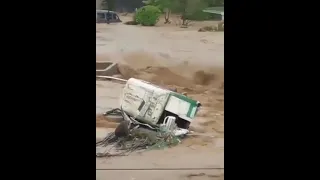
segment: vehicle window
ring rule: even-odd
[[[98,18],[101,19],[105,19],[105,13],[97,13]]]
[[[112,14],[110,13],[105,14],[107,15],[107,19],[112,19]]]

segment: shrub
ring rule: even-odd
[[[136,22],[144,26],[154,26],[158,21],[161,14],[161,12],[159,8],[155,6],[147,5],[149,6],[145,6],[138,9],[136,13]]]

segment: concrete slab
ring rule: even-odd
[[[117,68],[117,63],[115,63],[108,61],[98,61],[100,62],[96,62],[96,75],[99,76],[111,76],[117,74],[119,74],[118,67]]]

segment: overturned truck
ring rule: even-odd
[[[189,133],[189,126],[197,113],[201,105],[200,102],[194,100],[186,96],[165,88],[160,87],[145,81],[133,78],[130,78],[126,83],[120,98],[120,108],[109,111],[104,114],[105,116],[118,114],[122,116],[124,120],[118,126],[115,131],[108,134],[103,140],[96,143],[97,151],[96,153],[97,157],[108,157],[113,156],[126,155],[131,152],[144,149],[150,149],[175,145],[181,142],[179,138]]]
[[[188,129],[190,124],[194,118],[198,110],[201,105],[200,102],[194,100],[186,96],[170,90],[162,88],[145,81],[137,79],[131,78],[127,81],[122,93],[120,108],[129,115],[133,117],[137,120],[150,125],[154,126],[158,126],[164,123],[166,117],[174,117],[177,128]]]

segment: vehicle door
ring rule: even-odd
[[[100,23],[105,23],[106,21],[106,14],[102,12],[98,12],[97,15],[97,21],[95,22]]]

